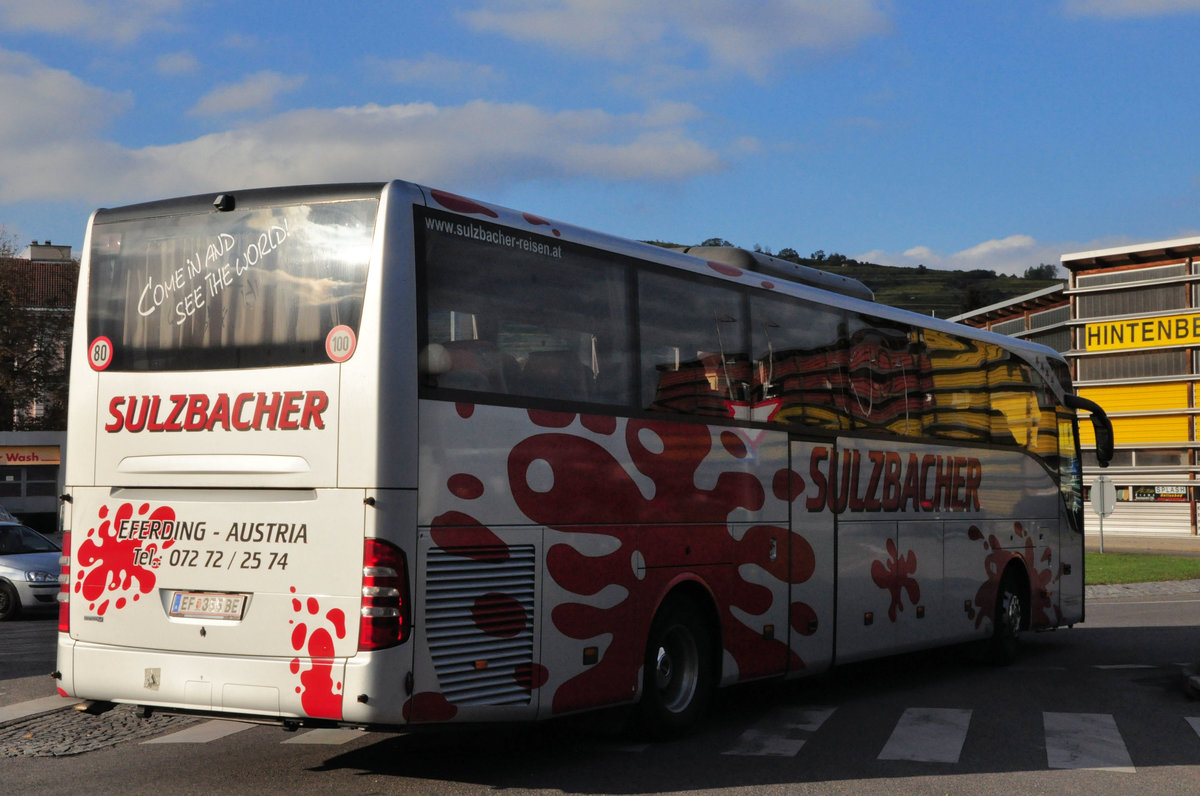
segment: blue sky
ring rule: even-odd
[[[834,252],[885,264],[1020,271],[1070,252],[1200,234],[1200,0],[675,0],[459,0],[338,3],[312,0],[0,0],[0,223],[21,246],[34,239],[81,245],[88,213],[96,207],[253,186],[403,178],[626,237],[692,244],[720,236],[740,246]]]

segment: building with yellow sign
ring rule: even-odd
[[[1113,421],[1116,449],[1114,460],[1105,472],[1117,486],[1116,510],[1104,522],[1105,533],[1161,536],[1196,535],[1200,461],[1196,423],[1200,374],[1200,238],[1189,238],[1062,255],[1061,261],[1069,280],[1062,289],[1044,290],[960,316],[953,320],[1052,345],[1068,357],[1079,393],[1103,406]],[[1080,430],[1085,452],[1085,484],[1102,473],[1096,465],[1090,424],[1081,424]]]

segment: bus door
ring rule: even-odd
[[[835,613],[835,516],[828,506],[827,495],[820,473],[836,449],[831,443],[793,438],[790,443],[791,469],[793,482],[790,521],[791,545],[790,645],[793,657],[789,675],[800,676],[823,671],[832,664],[836,620]]]
[[[925,646],[946,633],[948,625],[942,592],[944,588],[942,522],[937,514],[922,515],[905,496],[902,485],[912,461],[919,461],[925,449],[918,446],[867,439],[857,440],[840,439],[835,456],[823,463],[828,497],[824,503],[837,514],[837,660],[850,661]]]

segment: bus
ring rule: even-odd
[[[663,737],[694,727],[718,686],[820,673],[836,664],[974,640],[1011,659],[1024,631],[1070,626],[1084,619],[1082,495],[1078,416],[1091,413],[1101,462],[1111,457],[1111,429],[1101,408],[1074,395],[1065,359],[1046,347],[879,305],[863,284],[741,248],[672,249],[621,239],[405,181],[233,191],[94,211],[88,223],[73,335],[57,667],[58,692],[94,703],[303,726],[406,727],[432,723],[540,720],[608,706],[629,706],[646,733]]]

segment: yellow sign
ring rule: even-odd
[[[7,465],[56,465],[61,464],[60,450],[58,446],[0,446],[0,464]]]
[[[1110,321],[1086,324],[1084,328],[1084,348],[1088,351],[1105,351],[1178,345],[1200,345],[1200,313],[1132,320]]]

